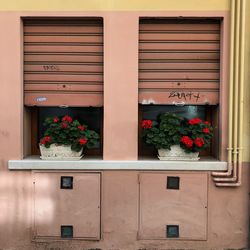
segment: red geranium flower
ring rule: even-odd
[[[57,123],[59,120],[56,116],[53,120],[54,123]]]
[[[84,131],[85,127],[84,129],[84,126],[79,125],[78,128],[79,130]]]
[[[80,138],[79,141],[80,146],[81,145],[85,145],[87,143],[87,139],[85,138]]]
[[[45,142],[50,142],[51,141],[51,137],[49,136],[45,136],[44,138]]]
[[[69,128],[68,127],[68,124],[64,122],[62,124],[61,122],[61,127],[65,129]]]
[[[209,128],[205,128],[201,131],[208,134],[210,133],[210,129]]]
[[[204,124],[209,125],[210,125],[210,122],[206,121],[204,121]]]
[[[41,139],[40,144],[44,145],[46,143],[44,139]]]
[[[143,120],[141,124],[141,127],[144,129],[152,128],[152,121],[150,120]]]
[[[67,115],[63,117],[62,120],[63,121],[67,121],[65,122],[71,123],[73,119],[69,116]]]
[[[196,138],[194,142],[198,147],[202,147],[204,145],[204,141],[203,138]]]
[[[191,138],[187,136],[182,136],[181,141],[187,148],[191,148],[193,146],[193,142]]]
[[[198,123],[202,122],[202,120],[198,118],[194,118],[190,120],[189,119],[189,124],[192,125],[198,124]]]
[[[46,144],[46,143],[51,141],[51,137],[49,136],[45,136],[45,137],[41,139],[40,144],[44,144],[42,145]]]

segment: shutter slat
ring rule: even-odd
[[[161,79],[168,79],[175,80],[184,79],[189,80],[193,79],[215,80],[219,80],[219,73],[207,72],[183,72],[152,72],[146,71],[148,72],[140,72],[139,75],[139,79],[142,80]]]
[[[57,81],[62,82],[81,81],[88,81],[101,82],[103,81],[103,77],[102,74],[95,74],[97,75],[91,74],[83,74],[79,75],[73,74],[69,75],[65,74],[57,75],[59,74],[25,74],[24,76],[24,80],[27,81],[34,81],[38,79],[41,81]]]
[[[96,18],[76,19],[33,19],[24,20],[24,81],[25,105],[48,106],[58,106],[62,105],[77,106],[101,106],[103,103],[103,28],[102,21]]]
[[[218,84],[215,82],[205,82],[207,81],[201,82],[202,81],[193,82],[179,81],[178,83],[174,82],[151,82],[145,82],[141,81],[140,83],[139,81],[139,87],[141,90],[152,89],[152,90],[157,89],[170,89],[168,90],[175,89],[190,89],[190,85],[192,85],[192,88],[197,90],[204,89],[209,89],[218,90]]]
[[[90,35],[74,36],[70,36],[67,34],[63,34],[65,35],[57,36],[53,35],[45,36],[34,36],[30,35],[24,36],[24,43],[36,43],[34,42],[43,43],[53,43],[51,42],[58,43],[82,43],[102,43],[103,41],[103,37],[99,35]]]
[[[28,52],[38,53],[38,52],[40,53],[45,52],[43,53],[49,52],[73,53],[91,53],[89,52],[98,53],[102,53],[103,51],[103,46],[101,45],[97,45],[93,46],[89,45],[81,46],[71,46],[53,45],[55,46],[47,45],[48,46],[42,45],[44,46],[38,45],[25,45],[24,48],[25,53],[28,54]]]
[[[152,51],[156,51],[165,50],[184,50],[182,51],[189,50],[194,50],[192,51],[199,50],[214,50],[218,51],[220,47],[219,43],[218,42],[210,43],[200,43],[182,42],[178,43],[174,42],[160,42],[156,44],[157,43],[147,42],[141,42],[140,45],[140,52]]]
[[[57,55],[47,55],[41,54],[43,55],[24,55],[24,60],[27,62],[73,62],[71,63],[77,62],[81,63],[84,62],[88,63],[89,62],[93,62],[98,63],[103,62],[103,56],[101,55],[92,54],[88,55],[84,54],[85,55],[80,54],[76,55],[69,55],[65,54]]]
[[[166,30],[173,31],[183,31],[187,32],[192,31],[202,31],[202,32],[206,31],[210,32],[213,31],[219,33],[220,31],[220,26],[218,23],[214,23],[211,25],[210,23],[206,24],[198,23],[193,24],[189,23],[154,23],[156,24],[150,23],[141,23],[140,26],[140,32],[151,31],[149,32],[166,31]]]
[[[186,104],[209,104],[213,105],[218,104],[219,100],[220,66],[220,22],[217,20],[193,19],[140,19],[139,46],[139,102],[145,104],[153,103],[158,104],[171,104],[182,101]]]
[[[143,52],[139,54],[139,59],[146,60],[144,59],[151,60],[167,60],[171,59],[176,60],[174,59],[183,60],[217,60],[221,57],[220,56],[219,52],[210,52],[212,53],[206,52],[207,53],[202,52],[198,53],[200,52],[192,53],[194,52],[182,52],[179,51],[170,53],[154,52],[156,53],[151,52],[147,53],[143,53]]]
[[[24,97],[24,103],[28,106],[33,106],[35,101],[37,106],[55,106],[68,105],[72,107],[77,106],[75,107],[82,106],[93,106],[98,107],[103,106],[103,93],[101,92],[95,92],[97,91],[89,92],[85,91],[79,92],[78,91],[73,93],[68,91],[62,92],[50,92],[52,91],[45,92],[40,91],[36,92],[26,92],[25,96]]]
[[[209,34],[203,33],[199,34],[193,33],[169,33],[165,32],[167,33],[141,33],[140,36],[140,41],[219,41],[220,37],[220,35],[218,34]]]
[[[38,72],[36,73],[43,72],[72,72],[87,73],[91,72],[96,73],[103,73],[103,66],[101,65],[93,65],[89,64],[85,65],[53,65],[47,64],[49,65],[44,64],[42,65],[24,65],[24,71],[25,73],[32,72]]]
[[[218,70],[220,66],[219,63],[211,63],[207,62],[203,63],[196,63],[184,62],[180,63],[170,62],[166,63],[162,62],[158,63],[144,62],[146,63],[141,63],[139,64],[139,68],[142,70],[177,70],[175,69],[184,70],[215,70],[217,69]]]
[[[98,34],[102,35],[103,31],[103,27],[99,26],[92,26],[94,27],[88,26],[68,26],[64,25],[66,26],[24,26],[24,34],[33,33],[35,34],[40,33],[48,34],[49,33],[55,34],[60,33],[66,33],[70,34],[73,33],[90,34],[88,33]]]
[[[80,91],[85,92],[83,91],[92,92],[102,92],[103,90],[103,85],[101,84],[75,84],[71,83],[70,85],[60,84],[52,83],[54,84],[47,84],[36,83],[32,84],[26,84],[25,87],[25,91],[29,91],[33,92],[34,91],[41,91],[39,92],[46,91],[65,91],[65,89],[70,92]]]
[[[208,105],[206,104],[215,105],[218,103],[219,96],[219,92],[216,90],[209,90],[201,91],[200,89],[196,90],[192,88],[188,89],[186,89],[182,91],[178,89],[165,89],[164,91],[161,89],[147,90],[141,90],[139,93],[139,103],[146,104],[170,104],[183,103],[191,105]],[[166,101],[167,98],[167,103]]]

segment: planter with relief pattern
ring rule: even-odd
[[[197,157],[199,156],[199,152],[195,152],[187,153],[178,145],[173,145],[172,147],[171,145],[171,150],[165,149],[158,149],[158,157],[160,160],[171,161],[197,161],[201,158]]]
[[[39,144],[41,154],[40,158],[43,160],[80,160],[82,157],[82,153],[83,149],[82,149],[78,152],[72,150],[70,145],[63,145],[51,144],[49,148],[47,148],[43,145]]]

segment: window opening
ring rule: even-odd
[[[214,137],[211,145],[205,152],[201,152],[199,156],[210,156],[218,158],[218,144],[219,137],[218,133],[219,115],[220,73],[220,38],[221,20],[218,18],[151,18],[140,18],[139,31],[139,121],[150,119],[155,121],[159,115],[166,112],[175,113],[188,119],[198,117],[203,120],[208,120],[214,128]],[[139,156],[157,156],[157,150],[143,142],[142,137],[142,130],[139,123]]]
[[[30,155],[39,155],[40,153],[38,144],[46,128],[43,124],[46,117],[62,117],[68,115],[82,123],[87,125],[91,129],[97,132],[100,136],[100,141],[94,146],[90,149],[86,149],[88,156],[98,156],[98,157],[102,156],[103,148],[103,107],[71,107],[67,108],[51,107],[34,107],[27,110],[30,111],[30,121],[31,131],[30,129],[31,150]]]

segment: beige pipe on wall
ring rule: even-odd
[[[232,172],[232,150],[233,152],[232,143],[232,131],[233,125],[232,127],[233,119],[233,105],[234,79],[234,65],[235,67],[234,58],[234,54],[235,34],[234,36],[235,30],[235,14],[236,2],[235,0],[231,0],[231,12],[230,23],[231,21],[230,30],[230,54],[229,83],[229,101],[228,106],[229,104],[228,111],[228,116],[229,114],[228,121],[228,149],[227,147],[228,153],[228,161],[227,159],[228,164],[228,168],[227,172],[213,172],[212,175],[215,176],[231,176]]]
[[[232,187],[237,187],[241,185],[242,183],[242,173],[243,151],[243,127],[244,115],[243,111],[244,105],[244,71],[245,51],[245,0],[237,0],[242,2],[241,3],[241,7],[240,14],[241,18],[240,23],[240,54],[239,75],[239,101],[238,105],[239,109],[239,116],[238,123],[239,121],[238,140],[238,159],[237,170],[236,174],[237,180],[235,183],[216,183],[216,186],[223,187],[223,186]]]
[[[236,38],[234,54],[235,54],[235,63],[234,70],[235,68],[234,87],[234,107],[233,112],[234,116],[233,123],[233,152],[232,150],[233,158],[233,176],[228,178],[219,178],[215,179],[215,181],[220,182],[235,182],[237,179],[237,174],[238,152],[238,140],[239,134],[238,134],[239,108],[239,79],[240,73],[239,75],[240,67],[240,35],[241,37],[240,30],[240,15],[241,9],[240,3],[242,3],[238,0],[236,3],[236,27],[235,34]]]
[[[229,74],[230,72],[229,81],[229,95],[228,106],[229,104],[228,111],[228,146],[227,150],[228,150],[227,160],[228,164],[228,168],[227,172],[213,172],[212,175],[215,176],[231,176],[232,172],[232,149],[233,151],[232,144],[232,131],[233,125],[232,127],[233,119],[233,86],[234,80],[233,82],[234,76],[234,48],[235,40],[234,42],[235,36],[235,6],[236,2],[235,0],[231,0],[231,5],[230,34],[230,61]]]
[[[236,4],[236,32],[234,33],[236,37],[236,43],[234,47],[235,59],[235,70],[234,84],[233,82],[235,92],[234,94],[234,98],[232,103],[234,107],[234,127],[233,131],[234,135],[233,148],[233,166],[232,173],[233,171],[233,176],[229,178],[225,177],[218,178],[214,178],[215,183],[216,181],[216,186],[221,187],[236,187],[241,185],[242,179],[242,172],[243,150],[242,146],[243,128],[243,115],[244,93],[244,66],[245,44],[245,39],[244,35],[245,31],[245,0],[239,0],[236,2],[232,0],[232,4]],[[229,170],[225,173],[221,173],[224,174],[229,174]],[[231,48],[229,52],[232,52]],[[233,64],[230,62],[230,66]],[[231,165],[231,162],[227,162]],[[212,173],[218,176],[216,173]],[[230,159],[230,157],[227,158]],[[223,176],[229,176],[225,175]]]
[[[230,74],[232,74],[232,78],[230,78],[230,91],[232,88],[232,94],[231,99],[228,104],[233,107],[229,111],[229,115],[234,118],[228,121],[231,127],[230,136],[231,143],[228,147],[233,149],[228,154],[228,166],[232,167],[226,173],[221,173],[222,178],[214,178],[214,182],[227,181],[225,177],[233,175],[234,181],[236,180],[237,148],[237,144],[238,112],[238,105],[237,107],[238,99],[238,78],[239,74],[238,70],[239,60],[239,29],[240,25],[239,18],[240,20],[239,12],[239,8],[240,2],[236,0],[232,0],[232,6],[234,10],[234,16],[231,16],[231,25],[235,27],[231,27],[231,32],[230,36],[231,40],[230,51]]]

